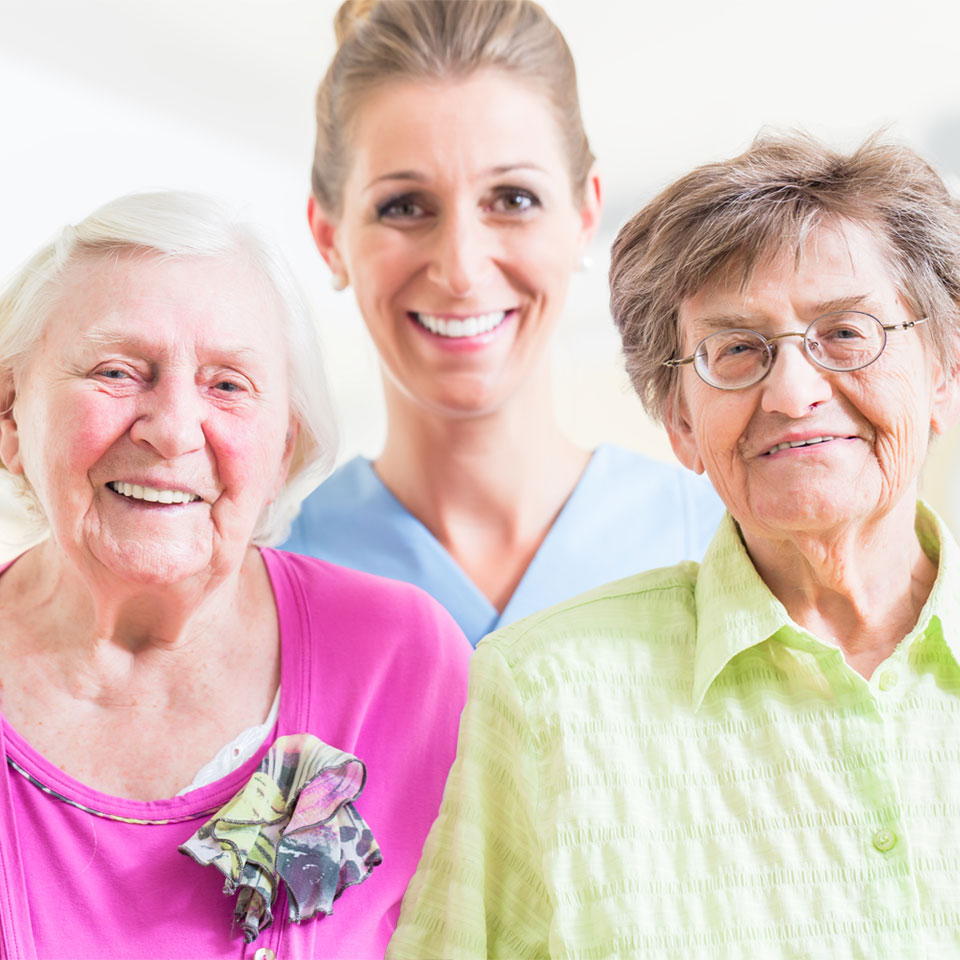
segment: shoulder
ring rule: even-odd
[[[349,637],[352,645],[374,643],[382,656],[394,648],[423,653],[437,652],[454,647],[469,655],[470,647],[456,623],[441,605],[421,589],[411,584],[340,566],[326,561],[281,550],[263,549],[262,553],[272,580],[278,608],[282,616],[290,614],[295,608],[302,616],[310,633],[319,629]]]
[[[321,516],[328,514],[337,515],[345,509],[361,508],[377,497],[380,485],[369,461],[358,455],[340,466],[303,501],[298,519],[307,518],[312,521]]]
[[[604,443],[597,447],[592,457],[591,466],[600,474],[610,480],[622,480],[644,478],[654,483],[671,482],[690,472],[676,463],[670,463],[659,460],[634,450],[610,443]]]
[[[692,657],[696,639],[696,604],[695,589],[700,564],[685,562],[676,565],[652,570],[601,586],[519,621],[482,640],[476,654],[501,659],[519,683],[536,684],[546,676],[577,682],[576,677],[594,673],[602,663],[604,672],[637,668],[641,662],[651,663],[667,652],[682,659]]]
[[[415,579],[405,575],[411,565],[411,554],[423,549],[425,537],[423,527],[396,499],[382,483],[368,460],[357,457],[344,464],[304,501],[282,548],[289,551],[318,557],[346,566],[401,579]]]
[[[723,505],[708,479],[677,464],[659,461],[636,451],[605,443],[596,449],[591,465],[595,480],[609,497],[629,499],[635,504],[649,506],[651,502],[659,503],[665,514],[668,510],[672,515],[693,516],[695,523],[699,514],[703,514],[703,519],[716,525],[724,510]]]

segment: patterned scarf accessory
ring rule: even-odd
[[[333,902],[348,887],[364,881],[383,858],[371,831],[353,805],[364,789],[366,766],[355,757],[327,745],[309,733],[278,737],[247,784],[178,849],[204,866],[213,865],[225,876],[224,894],[238,893],[234,917],[241,926],[245,941],[250,944],[273,920],[272,908],[281,878],[287,891],[290,920],[297,923],[333,912]]]

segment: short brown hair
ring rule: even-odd
[[[839,153],[811,136],[795,135],[760,135],[746,152],[728,161],[703,165],[662,191],[621,229],[613,245],[610,272],[611,312],[621,335],[627,371],[648,413],[663,421],[678,374],[662,364],[681,350],[678,314],[681,303],[718,279],[737,279],[746,288],[755,267],[791,247],[798,262],[806,239],[820,226],[846,221],[865,225],[877,234],[889,262],[896,286],[916,315],[928,317],[925,331],[948,370],[956,367],[956,338],[960,300],[960,207],[932,167],[911,149],[873,136],[850,154]]]
[[[568,157],[574,196],[582,192],[593,161],[581,119],[574,62],[563,36],[540,6],[530,0],[346,0],[336,14],[335,25],[339,47],[318,89],[316,104],[317,132],[311,191],[328,216],[341,213],[342,191],[348,165],[349,122],[364,95],[387,81],[463,78],[482,68],[498,68],[523,79],[543,94],[553,108]]]

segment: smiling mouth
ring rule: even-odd
[[[105,485],[115,492],[129,499],[165,504],[180,504],[201,501],[203,497],[184,491],[169,489],[163,489],[117,481],[111,481]]]
[[[418,324],[431,333],[445,338],[458,339],[473,337],[488,333],[499,327],[514,310],[493,312],[460,318],[447,317],[415,312],[409,314]]]
[[[787,442],[778,443],[765,452],[763,456],[769,456],[786,449],[809,446],[844,438],[834,436],[822,436],[799,441]]]

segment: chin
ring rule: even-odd
[[[112,573],[120,579],[147,586],[174,585],[209,569],[211,560],[209,549],[204,550],[200,545],[191,545],[143,542],[115,544],[94,551],[97,560]]]
[[[451,415],[467,418],[477,416],[486,416],[496,412],[516,398],[523,388],[524,382],[511,377],[501,376],[498,371],[498,375],[472,376],[460,376],[449,380],[436,391],[431,399],[434,407]]]
[[[812,533],[837,529],[868,518],[876,513],[876,504],[871,507],[860,494],[853,500],[835,491],[831,493],[807,490],[784,490],[774,499],[753,505],[750,513],[756,522],[771,530],[806,532]],[[858,494],[862,491],[846,491]]]

